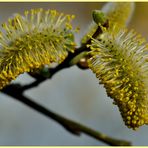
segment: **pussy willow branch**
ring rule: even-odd
[[[32,75],[36,80],[36,81],[31,84],[23,86],[22,86],[19,84],[12,84],[6,87],[1,91],[26,105],[44,115],[52,119],[64,127],[66,130],[75,135],[79,135],[82,133],[86,134],[109,145],[114,146],[127,146],[131,145],[131,143],[127,141],[122,140],[118,140],[107,136],[90,128],[78,123],[61,116],[49,110],[37,103],[31,100],[25,96],[23,94],[24,91],[28,89],[32,88],[39,85],[40,83],[44,81],[48,78],[51,78],[54,74],[63,69],[66,68],[73,66],[70,63],[71,60],[80,54],[85,51],[89,51],[89,48],[86,47],[87,44],[90,44],[91,40],[87,40],[89,41],[87,43],[82,45],[81,47],[77,49],[75,53],[69,53],[68,57],[66,58],[64,62],[59,65],[55,68],[50,68],[49,70],[48,68],[50,76],[46,77],[40,74]],[[98,28],[94,34],[93,37],[95,38],[98,34],[102,33],[102,31],[100,27],[98,27]],[[108,24],[103,24],[106,25]]]
[[[75,135],[80,136],[81,133],[83,133],[90,136],[107,144],[113,146],[127,146],[131,145],[131,143],[127,141],[122,140],[118,140],[110,137],[106,135],[96,131],[88,127],[71,120],[61,116],[49,110],[37,103],[24,96],[20,90],[21,89],[21,85],[17,84],[11,84],[3,89],[2,92],[10,96],[28,106],[40,113],[52,119],[58,123],[66,129],[66,130]]]

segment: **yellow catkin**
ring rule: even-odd
[[[112,27],[114,23],[117,23],[119,28],[126,26],[130,20],[132,16],[134,9],[134,3],[132,2],[110,2],[105,4],[101,11],[106,15],[106,17],[109,21],[109,26]],[[92,22],[89,27],[89,28],[87,32],[82,39],[81,43],[86,43],[89,38],[91,38],[88,36],[92,36],[96,30],[98,25],[96,23]],[[116,30],[117,32],[117,27]]]
[[[132,16],[134,9],[134,3],[132,2],[125,2],[111,3],[112,2],[108,3],[102,8],[102,12],[104,12],[104,13],[107,17],[110,23],[110,26],[113,26],[115,22],[116,23],[117,23],[119,28],[125,27],[129,22]]]
[[[118,106],[122,116],[125,123],[129,128],[136,129],[144,124],[148,124],[148,61],[146,60],[148,57],[148,49],[143,39],[132,30],[128,32],[123,29],[117,33],[113,33],[117,31],[112,30],[108,30],[103,33],[98,39],[92,39],[92,43],[88,46],[92,49],[90,53],[91,57],[88,62],[91,70],[95,73],[97,78],[99,78],[101,84],[103,84],[109,97],[110,97],[114,100],[114,104]],[[115,29],[117,28],[113,27]]]
[[[74,52],[75,47],[73,34],[74,32],[71,25],[71,20],[75,17],[72,15],[65,15],[54,10],[33,9],[29,11],[25,11],[24,16],[18,14],[13,18],[8,20],[8,22],[2,24],[3,30],[4,33],[0,32],[0,89],[2,89],[5,85],[9,84],[11,80],[15,79],[20,73],[28,72],[32,70],[40,67],[46,64],[49,65],[53,62],[60,63],[65,59],[69,52]]]

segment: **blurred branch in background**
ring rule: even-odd
[[[2,92],[12,97],[20,102],[21,102],[26,105],[30,107],[36,111],[52,119],[61,125],[69,132],[77,136],[80,136],[81,132],[82,133],[89,135],[89,136],[94,138],[107,144],[113,146],[130,146],[131,144],[130,142],[122,140],[118,140],[110,137],[106,135],[96,131],[88,127],[74,121],[70,120],[55,113],[49,110],[37,103],[31,100],[27,97],[24,96],[20,90],[21,90],[21,85],[17,84],[11,84],[2,90]]]

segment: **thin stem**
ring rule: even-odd
[[[131,143],[127,141],[122,140],[118,140],[110,137],[106,135],[96,131],[88,127],[71,120],[66,118],[51,111],[37,103],[33,101],[26,97],[19,91],[21,86],[19,85],[9,85],[9,86],[2,90],[2,92],[13,97],[15,99],[28,106],[38,112],[44,115],[49,118],[53,119],[53,120],[61,125],[69,132],[73,134],[78,136],[82,133],[86,134],[109,145],[114,146],[127,146],[131,145]]]
[[[74,58],[80,54],[85,51],[90,51],[89,47],[88,49],[87,46],[87,45],[91,43],[91,39],[90,39],[86,42],[88,43],[83,44],[81,47],[74,51],[76,52],[72,53],[69,53],[69,54],[65,60],[59,65],[55,68],[53,69],[49,69],[49,72],[51,72],[50,78],[57,72],[65,68],[67,68],[72,66],[74,66],[70,64],[70,61]],[[102,33],[102,30],[100,26],[98,26],[97,30],[95,32],[92,37],[95,38],[100,34]],[[106,23],[102,26],[107,27],[108,27],[108,21],[106,21]]]
[[[46,78],[42,77],[40,77],[33,82],[33,83],[25,85],[19,88],[21,89],[18,91],[22,92],[37,86],[42,82],[46,80]]]

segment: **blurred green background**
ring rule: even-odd
[[[26,92],[26,95],[50,109],[62,115],[91,127],[97,130],[116,138],[130,140],[135,145],[148,145],[148,127],[144,126],[136,131],[133,131],[125,126],[123,122],[117,107],[112,104],[113,101],[107,96],[104,87],[98,84],[98,81],[93,73],[89,70],[82,71],[75,66],[74,67],[67,69],[61,71],[54,76],[52,80],[48,80],[40,85],[39,87],[32,89]],[[1,93],[0,96],[0,145],[104,145],[103,143],[84,135],[77,137],[72,135],[63,129],[60,125],[49,119],[39,114],[33,110],[27,107],[7,96]],[[76,34],[76,40],[78,43],[85,32],[91,21],[91,11],[95,9],[99,9],[106,3],[96,3],[91,2],[83,3],[80,2],[76,3],[57,2],[41,3],[24,2],[20,3],[0,3],[0,23],[5,21],[15,13],[19,13],[23,14],[24,10],[33,8],[56,9],[62,12],[76,15],[76,18],[73,22],[74,26],[79,26],[81,29],[80,34]],[[148,40],[148,31],[147,27],[148,25],[148,3],[142,3],[138,2],[132,19],[128,27],[134,29]],[[34,81],[35,80],[26,74],[22,74],[12,83],[20,82],[24,84]]]

